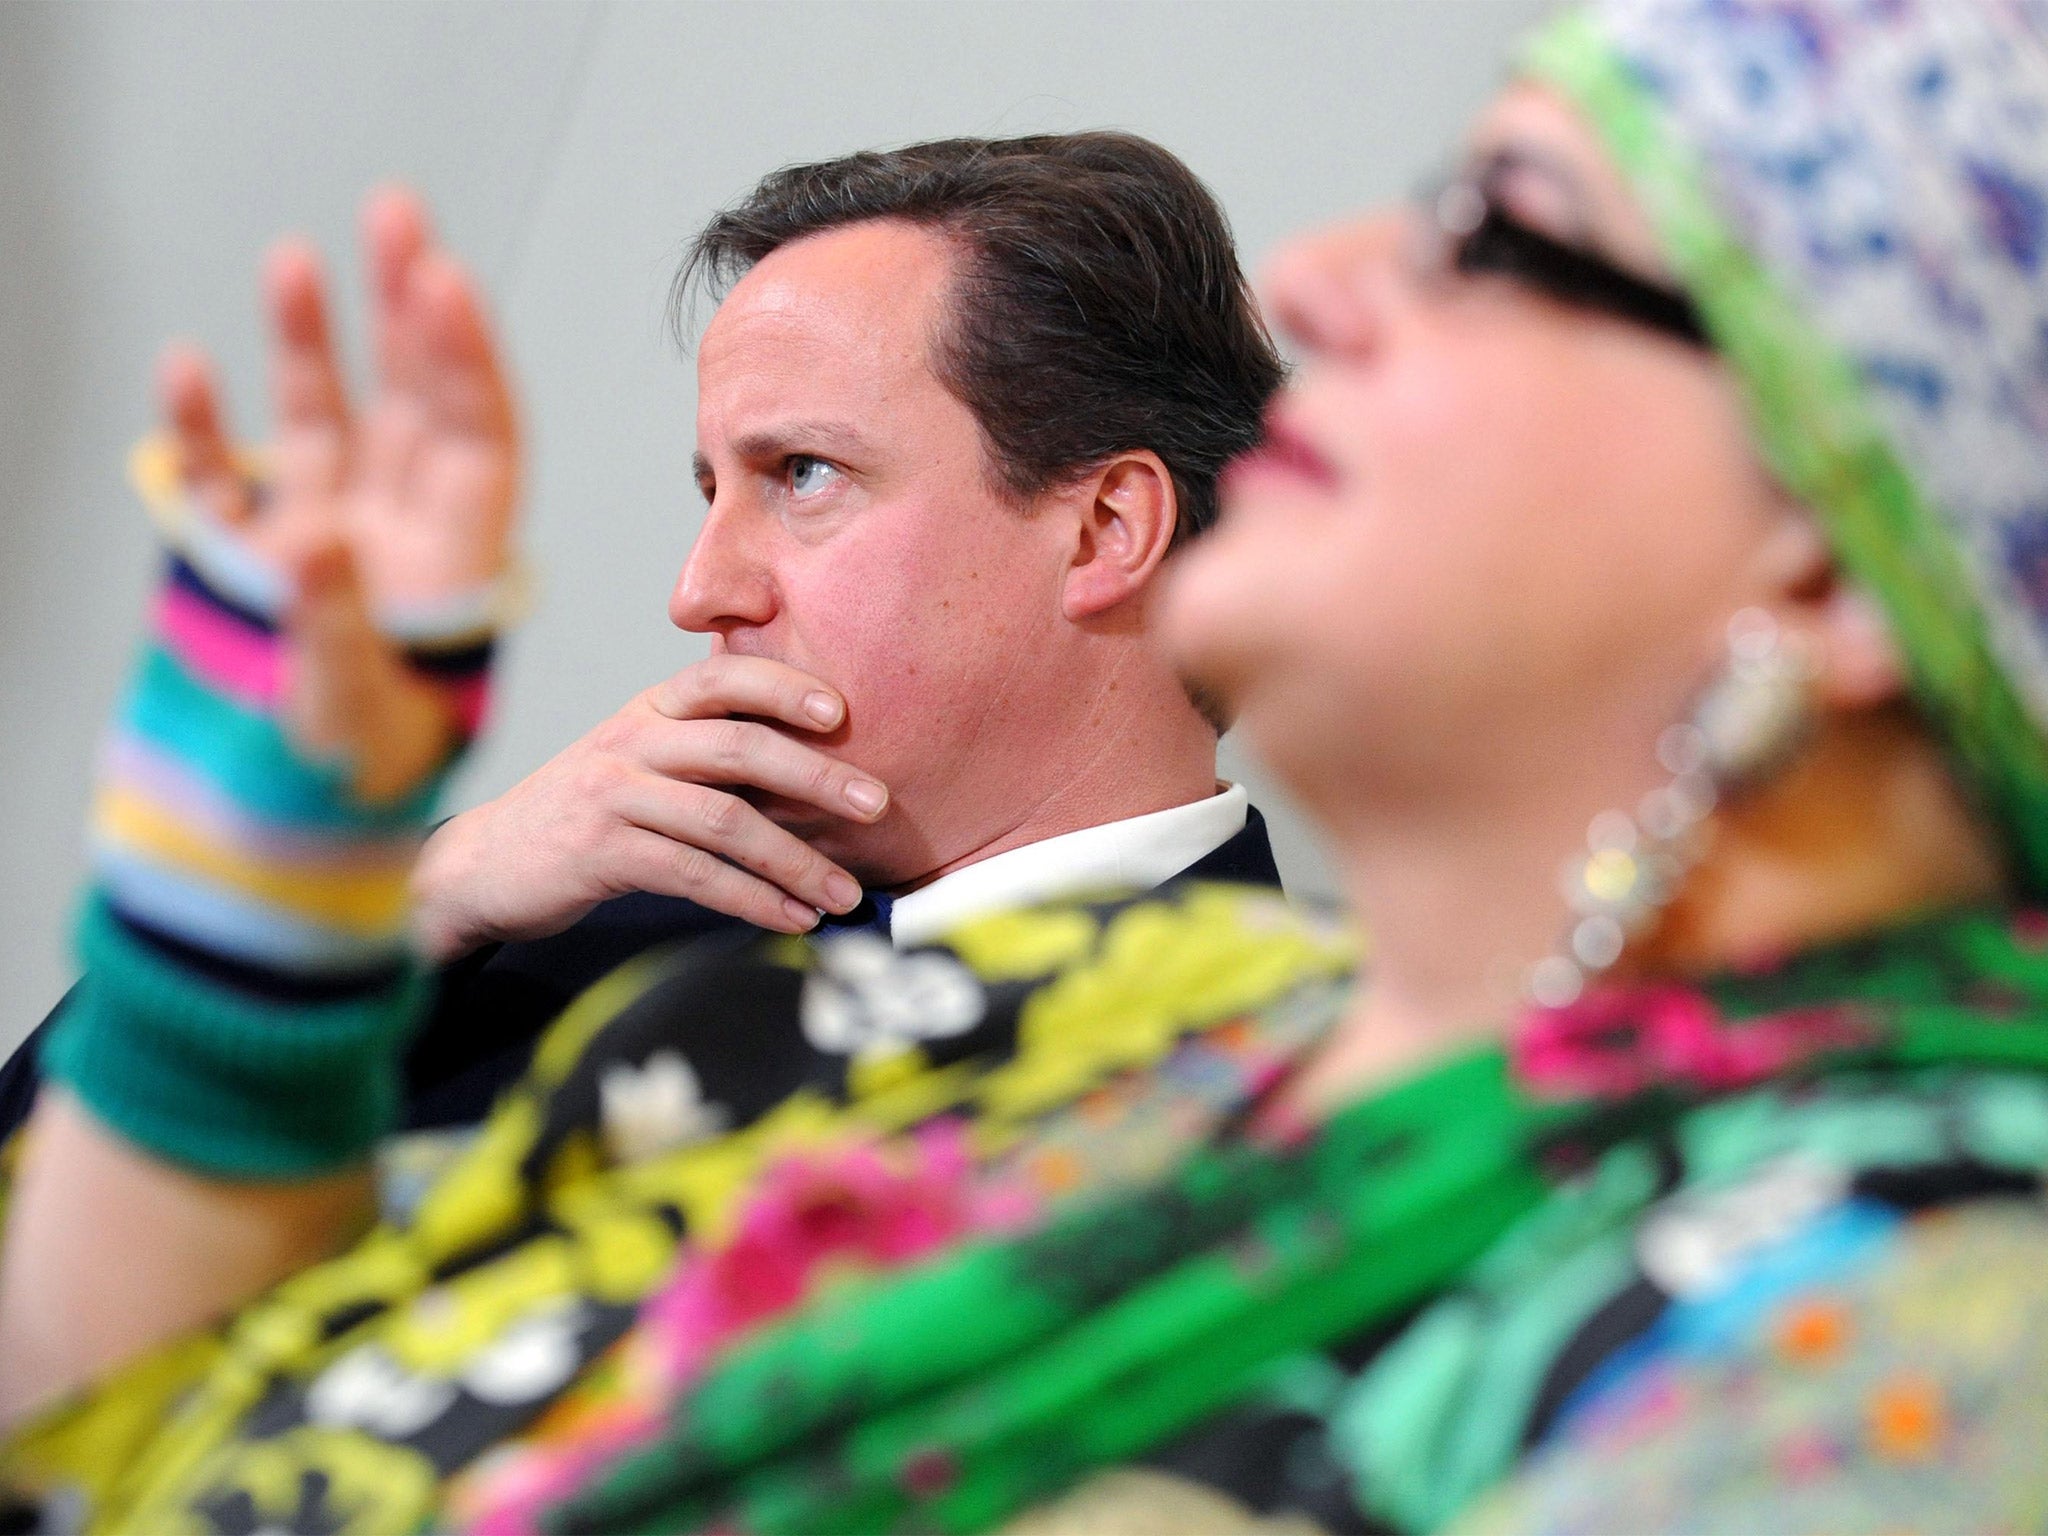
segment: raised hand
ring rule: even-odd
[[[184,488],[208,513],[281,573],[288,593],[283,621],[293,656],[284,719],[309,749],[355,761],[360,791],[374,800],[405,792],[439,761],[453,726],[437,693],[410,673],[376,621],[425,612],[487,589],[505,574],[519,479],[518,428],[512,398],[474,287],[462,268],[435,244],[419,199],[402,190],[384,190],[366,202],[363,235],[373,299],[375,384],[361,407],[354,406],[332,334],[320,262],[307,243],[291,238],[274,247],[264,264],[263,291],[273,335],[274,438],[260,495],[230,441],[211,368],[202,353],[185,345],[168,350],[159,371],[163,411]]]
[[[843,762],[763,722],[772,720],[805,732],[829,733],[844,723],[845,703],[828,686],[794,668],[768,659],[721,654],[694,665],[644,693],[500,798],[454,818],[431,837],[415,874],[417,937],[432,957],[446,960],[488,941],[538,938],[567,927],[603,900],[634,890],[684,897],[778,932],[803,932],[815,924],[819,909],[843,913],[859,903],[861,890],[850,874],[764,815],[743,794],[761,789],[864,825],[887,811],[885,786]]]

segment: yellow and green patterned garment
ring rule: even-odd
[[[478,1518],[531,1504],[514,1473],[561,1492],[567,1473],[631,1447],[716,1348],[780,1311],[978,1237],[1028,1229],[1087,1197],[1157,1181],[1230,1122],[1327,1028],[1341,1007],[1354,948],[1339,929],[1300,916],[1271,891],[1196,885],[1164,897],[998,916],[968,926],[945,947],[900,954],[865,933],[823,942],[742,935],[647,953],[589,991],[545,1036],[528,1076],[424,1189],[346,1254],[293,1278],[220,1329],[160,1351],[36,1426],[8,1447],[4,1474],[15,1494],[81,1530],[172,1532],[400,1532],[429,1526],[446,1506]],[[568,1469],[543,1449],[564,1423],[601,1429]],[[399,1147],[394,1190],[418,1181],[422,1147]]]
[[[1501,1043],[1450,1058],[1305,1130],[1264,1111],[1344,1011],[1353,946],[1268,892],[1190,883],[1142,898],[1003,915],[906,954],[856,933],[817,943],[757,936],[646,955],[579,1002],[483,1131],[398,1212],[351,1253],[291,1280],[220,1331],[163,1351],[15,1440],[3,1465],[28,1529],[332,1536],[442,1528],[504,1533],[964,1531],[1213,1531],[1749,1529],[1774,1510],[1829,1531],[2035,1528],[2048,1456],[2048,1296],[2029,1280],[2048,1264],[2048,915],[1960,910],[1711,983],[1623,986],[1523,1018]]]

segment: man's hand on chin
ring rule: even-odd
[[[720,654],[685,669],[645,692],[501,797],[452,819],[429,839],[414,876],[418,938],[429,957],[444,963],[487,942],[538,938],[566,929],[601,902],[635,890],[682,897],[772,930],[795,933],[814,927],[819,911],[845,912],[858,904],[862,893],[852,875],[773,822],[744,797],[747,790],[764,791],[850,821],[872,824],[887,811],[888,790],[869,776],[767,723],[826,733],[842,724],[846,708],[838,694],[809,674],[765,658]]]

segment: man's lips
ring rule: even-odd
[[[1277,416],[1268,416],[1264,437],[1257,446],[1232,461],[1225,471],[1226,481],[1245,482],[1269,477],[1303,482],[1319,490],[1333,490],[1338,482],[1337,470],[1314,445]]]

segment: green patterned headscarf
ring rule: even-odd
[[[1525,57],[1529,73],[1562,91],[1591,121],[1624,170],[1717,345],[1745,385],[1761,447],[1785,484],[1818,514],[1845,569],[1879,598],[1906,653],[1917,695],[2005,834],[2018,872],[2032,889],[2048,889],[2048,5],[2039,0],[1610,0],[1567,15],[1540,35]]]

